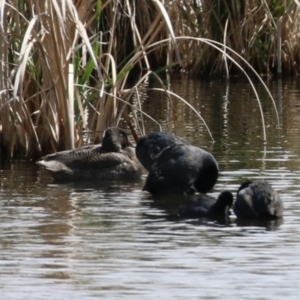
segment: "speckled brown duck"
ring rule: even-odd
[[[82,147],[72,150],[63,151],[48,155],[42,158],[37,164],[44,166],[51,174],[54,179],[61,181],[86,180],[134,180],[140,178],[143,168],[137,159],[135,153],[135,149],[129,139],[125,131],[116,127],[112,127],[105,130],[103,137],[102,144]]]

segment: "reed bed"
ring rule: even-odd
[[[178,0],[161,2],[157,0],[149,1],[120,0],[88,1],[26,0],[20,1],[9,0],[0,2],[1,37],[0,44],[1,65],[0,98],[0,152],[11,159],[16,153],[24,153],[28,159],[35,159],[46,153],[77,147],[89,142],[98,142],[104,129],[109,126],[116,126],[122,121],[133,124],[135,131],[144,132],[142,117],[151,117],[142,111],[139,99],[143,85],[152,75],[162,84],[160,90],[172,97],[185,101],[167,89],[154,71],[164,71],[167,75],[179,70],[194,76],[212,74],[229,75],[235,72],[252,72],[251,65],[260,73],[284,73],[294,74],[298,73],[299,47],[298,1],[216,1]],[[198,111],[194,113],[202,118]]]
[[[300,31],[299,12],[300,2],[295,0],[285,1],[280,0],[274,1],[267,0],[257,1],[253,0],[245,1],[236,0],[232,1],[220,0],[203,1],[199,0],[193,1],[185,1],[179,0],[175,2],[176,8],[171,16],[174,25],[175,35],[199,37],[222,43],[237,52],[261,74],[266,75],[282,74],[297,75],[299,71],[300,55],[300,48],[299,37]],[[239,69],[231,63],[227,66],[224,62],[224,56],[220,51],[212,50],[210,46],[195,42],[179,44],[180,53],[185,53],[184,62],[184,67],[191,75],[201,75],[205,77],[212,75],[226,75],[229,69],[231,74],[240,73]],[[233,57],[241,67],[248,69],[245,63],[238,57],[233,54]]]

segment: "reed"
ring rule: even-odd
[[[98,142],[104,129],[109,126],[118,125],[122,120],[133,121],[135,129],[144,132],[142,119],[149,116],[141,108],[140,98],[141,92],[150,75],[156,76],[154,70],[170,71],[182,68],[192,75],[207,74],[231,74],[241,69],[251,72],[251,65],[260,72],[270,73],[276,67],[278,72],[296,73],[299,56],[299,43],[296,37],[299,32],[297,19],[299,8],[294,1],[215,1],[183,0],[165,1],[164,5],[159,0],[147,1],[122,0],[91,1],[69,0],[63,1],[49,0],[0,1],[0,54],[1,58],[0,79],[0,151],[10,157],[23,151],[28,158],[34,159],[46,153],[77,147],[89,142]],[[185,101],[170,92],[161,82],[160,90],[172,97]],[[220,43],[216,48],[209,41]],[[202,118],[198,111],[194,113]],[[229,53],[228,49],[236,50]],[[73,71],[69,72],[70,64]]]
[[[175,30],[175,35],[204,38],[222,43],[237,52],[261,74],[283,74],[294,75],[298,74],[300,61],[299,54],[300,43],[297,38],[300,30],[300,24],[298,19],[300,6],[298,1],[284,1],[280,0],[274,1],[267,0],[259,1],[242,1],[238,0],[230,1],[223,0],[201,1],[185,1],[177,0],[177,13],[172,15],[175,19],[172,23],[178,25]],[[215,74],[224,76],[227,72],[223,54],[216,50],[212,50],[209,46],[194,42],[179,44],[180,53],[185,53],[184,66],[190,74],[207,76]],[[231,74],[236,73],[240,74],[240,70],[230,63],[228,67]],[[248,70],[246,65],[238,56],[233,56],[240,66]]]
[[[16,150],[24,149],[28,158],[38,157],[44,153],[56,151],[83,144],[85,134],[88,130],[96,141],[107,126],[117,125],[121,117],[125,104],[116,100],[119,94],[124,95],[127,103],[125,88],[128,77],[133,65],[125,66],[128,55],[132,56],[132,50],[141,43],[136,23],[130,21],[133,13],[128,6],[123,7],[122,3],[117,1],[43,1],[36,0],[32,1],[1,1],[1,44],[0,52],[2,64],[1,73],[1,100],[0,113],[1,135],[1,153],[5,151],[10,158]],[[69,86],[68,68],[70,63],[74,65],[74,86]],[[71,119],[69,100],[75,98],[75,120]],[[132,38],[120,38],[121,34],[129,35],[130,30]],[[138,45],[128,45],[127,42],[136,42]],[[139,58],[135,63],[145,64]],[[86,114],[89,107],[89,123]]]

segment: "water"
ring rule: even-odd
[[[181,220],[176,216],[177,208],[184,199],[178,198],[154,201],[150,195],[141,191],[143,181],[132,184],[98,184],[84,183],[54,184],[40,167],[23,161],[18,161],[14,164],[5,163],[1,164],[0,199],[0,289],[1,299],[154,299],[158,296],[162,299],[274,299],[298,299],[298,283],[300,276],[300,205],[298,200],[300,195],[300,179],[299,140],[300,130],[299,105],[300,87],[298,82],[267,82],[278,108],[281,127],[277,126],[275,111],[269,98],[259,83],[255,85],[262,100],[267,132],[267,143],[263,144],[263,132],[257,102],[247,82],[232,81],[229,86],[223,81],[204,82],[179,80],[171,84],[172,90],[188,100],[201,112],[211,131],[215,142],[213,143],[201,120],[182,103],[174,99],[168,104],[157,91],[143,98],[143,106],[150,114],[158,119],[164,129],[185,137],[194,144],[202,146],[213,153],[219,162],[221,173],[218,182],[210,195],[215,197],[223,190],[235,191],[243,179],[265,180],[271,183],[280,193],[285,203],[284,220],[260,223],[238,223],[233,214],[227,223],[207,219],[197,220]],[[152,121],[144,119],[149,131],[158,128]]]

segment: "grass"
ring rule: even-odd
[[[185,102],[205,124],[204,117],[182,98],[169,91],[153,70],[158,70],[168,76],[181,69],[191,76],[218,74],[230,78],[231,74],[244,74],[250,81],[250,73],[260,78],[258,74],[297,74],[299,62],[299,41],[298,2],[290,1],[205,1],[175,0],[170,3],[157,0],[149,1],[70,1],[45,0],[19,1],[1,1],[0,7],[1,31],[0,53],[2,62],[0,88],[0,150],[9,158],[21,152],[29,159],[35,159],[46,153],[77,147],[89,142],[99,142],[104,129],[109,126],[116,126],[123,120],[141,135],[145,133],[143,119],[150,117],[142,108],[139,98],[144,85],[150,75],[158,78],[161,92]],[[265,142],[267,138],[263,114],[260,107]],[[133,105],[133,96],[137,100]]]

